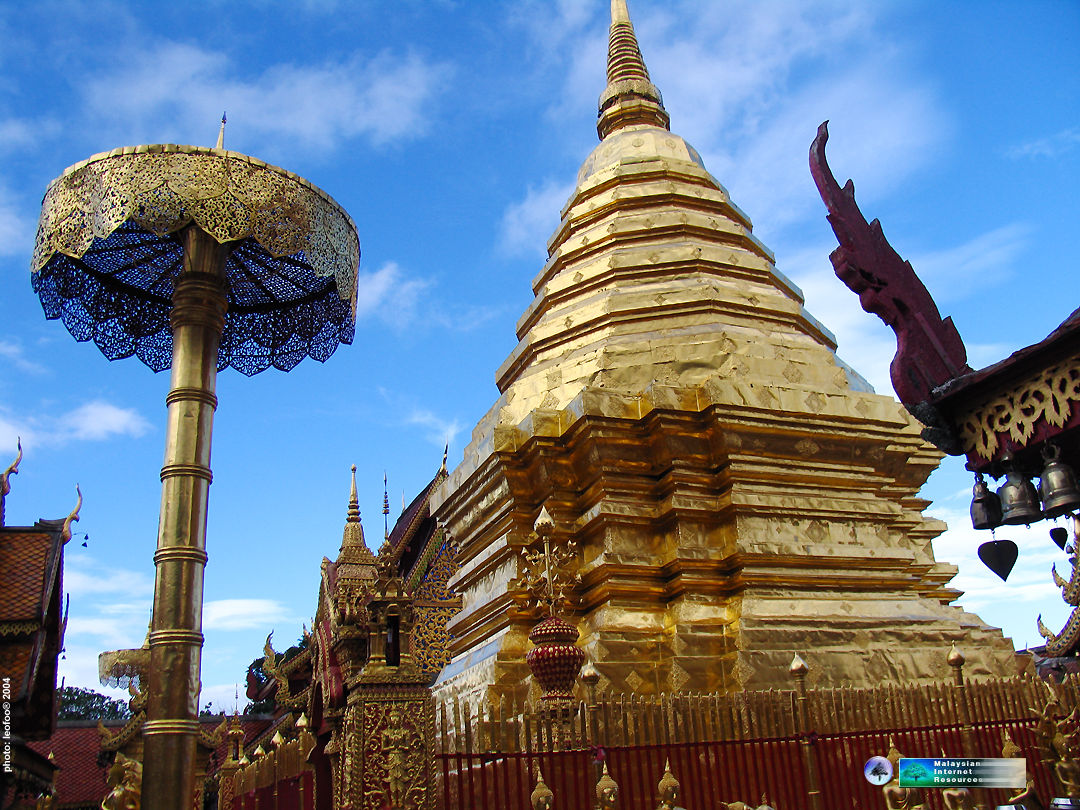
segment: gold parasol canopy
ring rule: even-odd
[[[353,219],[323,191],[295,174],[237,152],[193,146],[147,145],[116,149],[75,164],[50,184],[44,198],[32,264],[32,282],[48,319],[61,319],[78,341],[93,340],[109,360],[135,355],[156,372],[171,366],[172,338],[169,321],[174,283],[183,266],[184,247],[179,232],[192,222],[219,243],[231,246],[225,268],[228,309],[217,362],[218,370],[231,366],[250,376],[271,366],[288,371],[307,355],[324,362],[340,343],[351,343],[354,331],[359,243]]]
[[[136,355],[153,370],[171,369],[161,503],[155,561],[154,605],[147,649],[104,655],[103,673],[118,680],[147,679],[144,727],[144,788],[159,810],[188,810],[194,803],[202,645],[202,613],[211,441],[217,370],[231,366],[250,376],[272,366],[287,371],[308,355],[322,362],[353,337],[359,245],[353,221],[331,198],[302,178],[252,158],[220,148],[213,148],[166,145],[121,148],[75,165],[50,184],[44,199],[32,267],[32,280],[48,319],[62,319],[77,341],[93,340],[109,360]]]

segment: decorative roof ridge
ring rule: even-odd
[[[419,527],[430,515],[430,504],[431,496],[437,488],[448,476],[445,464],[446,452],[444,452],[442,465],[428,484],[413,500],[404,511],[389,534],[387,540],[389,544],[391,553],[391,560],[396,564],[400,559],[406,548],[415,535]]]
[[[625,0],[611,0],[611,20],[607,61],[607,86],[599,98],[597,131],[601,141],[614,132],[633,125],[645,125],[669,129],[669,117],[664,107],[661,92],[651,81],[644,62]]]
[[[10,476],[18,473],[18,468],[23,456],[23,452],[21,444],[21,437],[17,437],[17,454],[14,460],[0,477],[0,527],[5,526],[5,498],[10,492]]]

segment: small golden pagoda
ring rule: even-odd
[[[452,660],[435,686],[444,695],[519,692],[525,681],[529,631],[536,619],[516,598],[521,555],[541,508],[551,514],[553,543],[575,541],[580,555],[578,602],[571,619],[606,688],[640,693],[768,688],[784,684],[793,651],[803,652],[819,681],[860,685],[943,678],[942,645],[963,645],[971,675],[1015,673],[1012,646],[998,631],[952,603],[962,594],[948,585],[957,568],[935,560],[930,543],[946,526],[922,513],[929,503],[917,493],[942,456],[920,438],[920,427],[893,398],[879,395],[836,357],[834,337],[804,309],[801,291],[775,268],[772,253],[753,235],[750,221],[706,169],[695,149],[668,129],[669,117],[642,59],[625,0],[612,0],[606,88],[599,99],[599,145],[587,156],[548,248],[549,259],[533,283],[535,298],[518,323],[518,344],[496,374],[500,397],[475,428],[461,463],[431,496],[431,509],[456,543],[458,569],[448,586],[462,598],[463,609],[449,624]]]

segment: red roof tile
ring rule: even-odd
[[[54,763],[58,768],[55,778],[56,807],[91,803],[98,805],[105,796],[107,769],[98,765],[97,760],[100,750],[100,736],[95,725],[90,725],[80,722],[78,726],[59,725],[50,739],[29,743],[29,747],[43,755],[54,754]]]
[[[0,550],[4,563],[0,570],[0,617],[6,622],[34,620],[41,620],[44,608],[43,595],[50,552],[54,539],[50,533],[30,531],[12,532],[0,532]]]

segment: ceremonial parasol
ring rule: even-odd
[[[206,517],[216,373],[229,365],[250,376],[272,366],[287,372],[307,355],[322,362],[353,337],[359,245],[353,221],[327,194],[298,176],[248,156],[222,149],[220,135],[217,148],[169,145],[127,147],[100,154],[72,166],[50,184],[44,198],[32,265],[32,282],[48,319],[61,319],[77,341],[92,340],[109,360],[134,356],[156,371],[171,367],[168,414],[151,633],[148,714],[144,729],[144,798],[151,797],[154,808],[191,808],[192,798],[202,635],[201,626]]]

